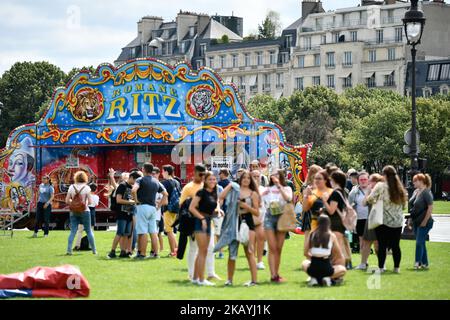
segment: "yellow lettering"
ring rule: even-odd
[[[127,109],[124,108],[125,102],[126,104],[126,99],[122,97],[112,101],[111,104],[109,115],[107,119],[110,120],[117,120],[117,118],[115,114],[116,111],[119,111],[119,117],[121,118],[126,117],[127,113]]]
[[[148,114],[148,116],[157,116],[156,108],[156,104],[159,103],[160,99],[158,94],[152,93],[145,93],[143,99],[143,100],[146,104],[148,99],[148,103],[150,110]]]
[[[165,103],[168,99],[169,101],[165,114],[166,117],[176,117],[180,118],[181,116],[179,111],[178,109],[176,113],[172,113],[172,109],[173,110],[175,106],[177,101],[175,98],[167,96],[165,96],[164,95],[163,100]]]
[[[113,93],[113,97],[111,98],[114,98],[120,95],[121,95],[121,90],[119,89],[115,89]]]
[[[164,93],[168,92],[167,91],[167,90],[166,86],[160,85],[159,86],[159,92]]]
[[[135,93],[137,94],[132,94],[133,100],[133,111],[131,115],[131,117],[137,117],[141,116],[138,109],[139,107],[139,99],[141,95],[142,94]]]
[[[156,91],[153,85],[154,84],[149,84],[148,87],[148,91]]]
[[[132,87],[133,86],[129,85],[125,87],[124,90],[125,93],[130,93],[132,91]]]
[[[144,91],[143,84],[135,84],[135,91]]]
[[[171,87],[170,90],[170,95],[176,98],[178,98],[178,95],[176,89],[175,89]]]

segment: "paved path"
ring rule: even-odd
[[[430,232],[430,241],[435,242],[450,242],[450,215],[433,215],[434,223],[433,228]]]

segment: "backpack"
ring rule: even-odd
[[[179,200],[181,195],[181,191],[178,184],[177,185],[176,181],[168,181],[172,184],[173,188],[173,189],[168,200],[167,210],[170,212],[175,213],[179,213],[180,209],[179,204]]]
[[[342,221],[342,223],[347,230],[352,232],[355,231],[357,222],[357,215],[355,210],[350,204],[347,199],[344,198],[342,194],[338,191],[339,194],[343,200],[345,204],[345,206],[342,211],[337,208],[337,211]]]
[[[80,250],[83,251],[87,251],[91,250],[88,238],[86,237],[88,236],[83,236],[85,237],[82,237],[80,245]]]
[[[69,206],[70,211],[76,214],[81,214],[85,212],[86,210],[86,201],[83,201],[83,196],[82,198],[81,193],[85,186],[84,186],[79,190],[76,189],[75,185],[73,185],[73,187],[75,191],[75,195],[72,200]]]

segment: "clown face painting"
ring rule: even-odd
[[[13,152],[8,160],[7,174],[12,182],[18,183],[25,187],[31,187],[35,180],[35,177],[33,173],[34,165],[34,155],[33,144],[31,139],[27,137],[20,142],[20,147]]]

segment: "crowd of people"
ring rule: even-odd
[[[228,248],[227,276],[225,286],[232,286],[240,243],[243,247],[250,273],[250,280],[244,284],[252,287],[258,284],[258,271],[266,268],[262,259],[267,256],[271,282],[278,283],[286,281],[280,274],[284,241],[290,237],[286,231],[280,231],[277,226],[287,204],[296,201],[294,187],[286,178],[284,170],[275,170],[265,177],[258,161],[252,161],[249,170],[239,169],[234,180],[227,169],[222,169],[217,176],[202,164],[195,165],[193,179],[183,187],[180,179],[174,176],[174,168],[170,165],[164,165],[161,170],[146,162],[141,169],[134,169],[117,177],[114,170],[110,169],[107,190],[111,209],[117,217],[117,229],[108,258],[158,259],[164,247],[162,234],[167,236],[169,247],[169,256],[182,259],[189,243],[187,253],[188,277],[195,286],[215,286],[214,280],[221,280],[215,271],[215,259],[224,259],[224,251]],[[387,165],[379,175],[351,169],[346,174],[334,165],[330,164],[323,168],[316,165],[311,166],[301,191],[302,199],[301,229],[305,236],[303,252],[306,258],[301,267],[309,275],[308,282],[309,286],[341,284],[348,270],[352,269],[351,233],[358,241],[361,260],[355,270],[367,270],[369,257],[373,247],[378,259],[376,272],[384,273],[387,253],[392,252],[395,274],[400,272],[401,254],[400,241],[404,218],[403,210],[408,202],[408,196],[394,167]],[[86,172],[80,171],[74,174],[74,183],[68,190],[66,201],[70,209],[70,233],[67,246],[67,254],[71,255],[73,250],[80,250],[81,232],[86,232],[90,250],[97,255],[93,228],[95,221],[95,208],[98,204],[97,185],[88,183]],[[410,214],[410,224],[416,235],[415,269],[427,269],[429,265],[426,247],[426,238],[433,225],[433,196],[430,189],[432,181],[428,175],[420,173],[413,178],[415,190],[409,200]],[[39,190],[39,198],[35,236],[44,220],[44,234],[48,236],[48,223],[54,191],[49,177],[45,176]],[[347,230],[343,218],[350,205],[356,213],[357,220],[354,230]],[[379,216],[381,222],[374,224],[375,215]],[[73,249],[73,242],[78,232],[78,239]],[[116,255],[118,245],[121,253]],[[177,230],[180,235],[178,241],[176,235]],[[150,241],[151,249],[146,249]]]

